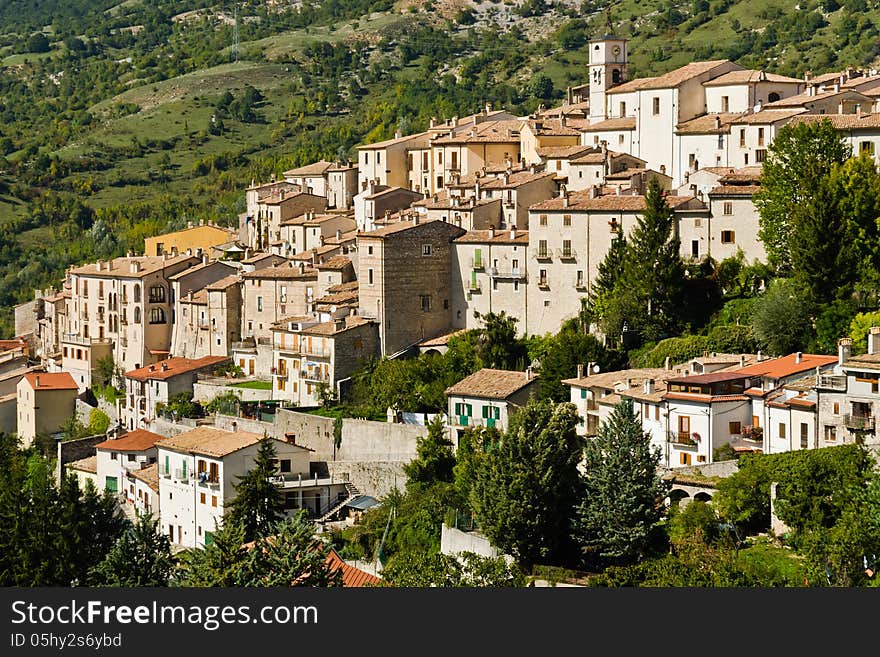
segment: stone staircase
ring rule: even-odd
[[[345,485],[347,496],[343,499],[331,507],[321,516],[315,521],[319,523],[323,523],[328,521],[343,507],[361,494],[358,488],[351,482],[346,482]]]

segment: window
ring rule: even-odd
[[[626,103],[624,102],[620,102],[619,105],[619,113],[620,117],[625,117],[626,115]]]
[[[212,496],[211,499],[211,506],[213,507],[217,507],[217,496]]]
[[[757,145],[759,146],[763,146],[764,144],[764,129],[763,127],[759,127],[757,131]]]
[[[205,504],[206,502],[206,493],[202,492],[201,494],[200,492],[200,502],[201,504]]]
[[[785,439],[786,437],[786,426],[785,424],[780,422],[778,426],[778,435],[780,439]]]
[[[749,162],[749,155],[750,154],[746,153],[744,155],[744,166],[748,166]]]
[[[263,311],[263,297],[258,295],[257,300],[257,309],[258,313]]]
[[[565,214],[567,215],[563,215],[563,226],[571,226],[571,215],[569,214]]]
[[[116,477],[105,477],[105,488],[107,492],[115,493],[118,492],[118,481]]]
[[[691,463],[691,454],[689,453],[680,453],[680,464],[683,465],[690,465]]]
[[[430,244],[423,244],[422,247],[422,255],[424,256],[428,256],[432,255],[432,245]]]
[[[279,471],[282,473],[291,473],[291,459],[281,459],[280,462]]]
[[[660,405],[658,405],[654,407],[655,411],[655,420],[658,421],[660,420]]]
[[[118,458],[118,453],[114,452],[111,452],[110,457],[111,460],[116,461]]]
[[[376,164],[381,164],[381,152],[377,152],[376,155]]]
[[[653,115],[659,115],[660,111],[660,98],[658,97],[654,97],[653,100],[653,106],[652,111]]]
[[[164,309],[160,308],[151,308],[150,313],[150,324],[166,324],[166,317]]]
[[[368,284],[373,286],[374,282],[374,270],[372,269],[368,269]]]
[[[732,215],[733,211],[732,202],[728,201],[727,201],[723,203],[723,214],[726,215]]]
[[[649,419],[650,409],[648,404],[643,404],[643,416],[645,419]]]
[[[724,149],[724,136],[723,134],[719,134],[717,138],[717,147],[720,151]],[[716,157],[716,162],[720,162],[720,157],[718,157],[717,159]]]
[[[873,156],[875,151],[874,143],[870,141],[861,141],[859,151],[863,154],[867,154]]]
[[[836,442],[836,427],[834,426],[826,425],[824,428],[824,438],[826,442]]]
[[[771,92],[768,96],[768,102],[774,102],[780,100],[780,94],[776,92]]]
[[[801,449],[808,449],[808,435],[809,431],[808,424],[802,422],[800,425],[800,443]]]
[[[135,462],[136,460],[136,455],[134,454],[127,454],[127,462]]]
[[[151,286],[149,290],[149,301],[152,303],[164,303],[166,300],[166,289],[162,286]]]
[[[141,322],[141,311],[139,307],[135,307],[134,309],[133,316],[133,323],[136,324],[140,324]]]
[[[547,226],[547,215],[542,213],[539,217],[539,222],[540,226]]]
[[[545,240],[539,240],[538,247],[538,258],[547,258],[548,254],[547,241]]]
[[[373,253],[373,247],[368,245],[367,250],[368,255],[372,255]]]
[[[741,434],[741,422],[729,422],[729,434],[733,435],[737,435]]]
[[[539,279],[538,286],[548,286],[547,273],[547,269],[539,269]]]
[[[620,145],[624,144],[624,139],[625,141],[624,134],[622,133],[618,135],[618,142]]]
[[[839,403],[837,402],[836,401],[833,405],[833,413],[836,415],[840,414],[839,413]]]
[[[744,129],[740,129],[739,134],[739,144],[740,148],[745,148],[746,144],[746,130]]]
[[[755,162],[758,163],[763,163],[764,159],[765,159],[766,151],[765,149],[757,149],[755,152]]]
[[[583,271],[579,269],[576,273],[576,287],[579,288],[583,288],[584,286],[584,278]]]
[[[730,244],[735,243],[735,232],[730,230],[721,231],[721,242],[724,244]]]
[[[562,249],[564,258],[570,258],[572,255],[571,240],[563,240],[563,245]]]
[[[697,455],[697,462],[701,463],[706,462],[706,456],[704,455]]]
[[[431,308],[431,299],[430,295],[420,295],[420,303],[422,312],[430,312]]]
[[[729,112],[729,97],[727,96],[722,96],[721,99],[721,111],[725,113]]]

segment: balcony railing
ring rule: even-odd
[[[468,291],[473,292],[481,292],[481,282],[474,280],[470,280],[467,287]]]
[[[197,481],[199,485],[206,486],[213,488],[219,488],[219,477],[217,476],[212,477],[208,472],[199,472],[197,477]]]
[[[300,378],[307,381],[320,382],[324,382],[326,383],[330,381],[330,376],[319,371],[300,370]]]
[[[507,279],[512,279],[521,280],[526,278],[525,271],[518,267],[509,269],[500,269],[492,266],[489,270],[490,276],[494,278]]]
[[[471,258],[470,262],[473,269],[481,270],[485,268],[485,261],[481,258]]]
[[[588,399],[586,403],[586,411],[599,411],[599,406],[598,401],[594,399]]]
[[[188,482],[192,476],[192,472],[188,471],[184,471],[183,469],[174,469],[174,479],[184,483]]]
[[[535,249],[534,248],[533,253],[534,257],[538,260],[551,260],[553,256],[549,250]]]
[[[838,391],[846,391],[847,387],[847,377],[844,375],[822,375],[820,374],[818,378],[817,385],[818,388]]]
[[[667,438],[668,442],[682,446],[692,447],[697,445],[697,443],[691,436],[692,434],[688,432],[673,432],[669,431]]]
[[[844,417],[844,424],[846,428],[855,430],[868,431],[874,431],[875,427],[875,417],[868,415],[846,414]]]
[[[324,348],[301,346],[299,351],[302,355],[315,358],[330,358],[332,354],[330,349]]]
[[[572,249],[567,249],[561,248],[557,250],[557,257],[562,260],[577,260],[577,255],[576,251]]]
[[[549,289],[549,282],[547,278],[540,278],[538,282],[538,287],[541,288],[545,289]]]

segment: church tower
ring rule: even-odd
[[[597,122],[607,119],[607,105],[606,92],[627,80],[627,39],[606,35],[590,41],[589,52],[589,74],[590,122]]]

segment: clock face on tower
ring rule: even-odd
[[[613,55],[617,56],[621,53],[621,49],[619,45],[615,45],[612,49],[612,51]]]

